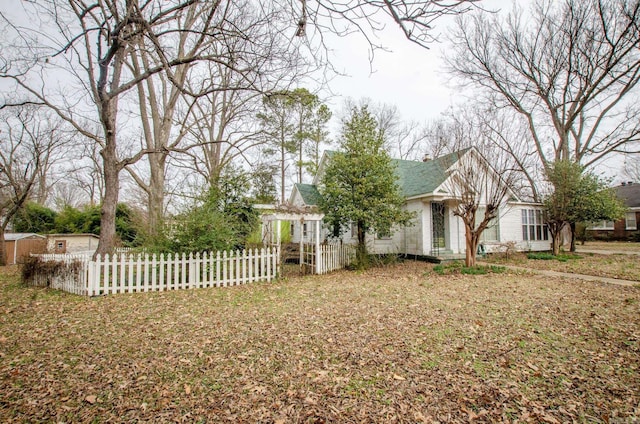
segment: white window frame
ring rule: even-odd
[[[594,230],[600,230],[613,231],[615,228],[615,222],[613,221],[601,220],[602,221],[598,221],[592,225],[589,229]]]
[[[528,209],[524,208],[521,211],[521,224],[523,241],[548,241],[550,237],[547,225],[544,221],[543,215],[541,210],[532,208]]]
[[[489,221],[488,225],[482,233],[479,241],[486,242],[499,242],[500,240],[499,212],[499,210],[495,217]],[[483,206],[478,208],[476,212],[476,220],[475,225],[477,226],[484,219],[486,212],[486,207]],[[486,235],[495,232],[495,238],[489,239]]]
[[[630,212],[627,212],[625,216],[625,229],[628,230],[637,230],[637,227],[636,212],[634,211]],[[629,224],[632,222],[632,225]]]
[[[392,233],[390,229],[388,233],[382,233],[376,232],[375,237],[376,239],[381,240],[391,240],[392,238]]]
[[[351,238],[353,239],[357,238],[357,223],[355,222],[351,222],[350,226]]]

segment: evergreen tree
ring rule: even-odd
[[[49,208],[34,202],[28,202],[17,212],[12,221],[14,231],[22,233],[49,233],[54,230],[55,224],[56,212]]]
[[[413,215],[404,209],[404,200],[397,182],[397,176],[391,159],[384,149],[384,135],[374,118],[365,106],[360,108],[354,108],[349,119],[343,125],[340,143],[341,151],[332,155],[325,171],[319,188],[321,195],[320,208],[325,214],[325,218],[333,227],[335,235],[339,235],[347,225],[354,223],[357,227],[358,248],[357,263],[360,267],[366,267],[368,254],[365,238],[366,234],[374,232],[388,234],[394,224],[407,225]]]

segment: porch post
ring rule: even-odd
[[[282,261],[281,238],[281,223],[280,219],[278,219],[274,222],[276,222],[276,233],[277,241],[276,239],[277,250],[278,256],[277,254],[276,263],[277,271],[280,276],[282,275]]]
[[[299,238],[300,238],[299,245],[299,265],[301,274],[303,273],[304,259],[304,231],[303,233],[304,225],[304,218],[303,216],[300,220],[300,231]]]
[[[276,237],[275,243],[279,249],[281,246],[281,222],[279,219],[275,221],[276,225],[275,237]]]
[[[321,263],[322,255],[320,249],[320,221],[316,219],[315,224],[315,237],[316,259],[316,274],[320,274],[321,272]]]

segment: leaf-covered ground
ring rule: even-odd
[[[273,423],[306,422],[502,422],[632,422],[640,418],[640,289],[508,273],[479,276],[436,275],[428,264],[409,262],[361,273],[343,272],[240,287],[112,296],[89,299],[48,290],[21,287],[16,275],[0,270],[0,422],[254,422]]]
[[[633,252],[640,255],[640,243],[638,242],[599,241],[587,241],[585,244],[579,243],[576,245],[578,251],[583,250],[604,250],[626,252]]]
[[[493,256],[489,254],[487,261],[499,264],[514,265],[527,268],[582,274],[603,277],[622,279],[640,282],[640,255],[635,255],[618,253],[614,254],[582,253],[578,252],[577,254],[560,255],[561,260],[553,259],[549,260],[533,259],[528,259],[526,255],[522,253],[512,255],[507,259],[500,255]]]

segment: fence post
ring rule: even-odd
[[[320,222],[318,219],[315,223],[315,236],[316,260],[316,274],[321,274],[322,269],[323,265],[321,249],[320,240]]]
[[[225,287],[227,286],[228,264],[227,256],[227,251],[223,251],[222,260],[222,286]]]
[[[88,291],[88,296],[94,296],[96,291],[95,287],[96,281],[96,276],[95,278],[96,270],[96,262],[90,260],[87,264],[88,275],[87,279]]]

